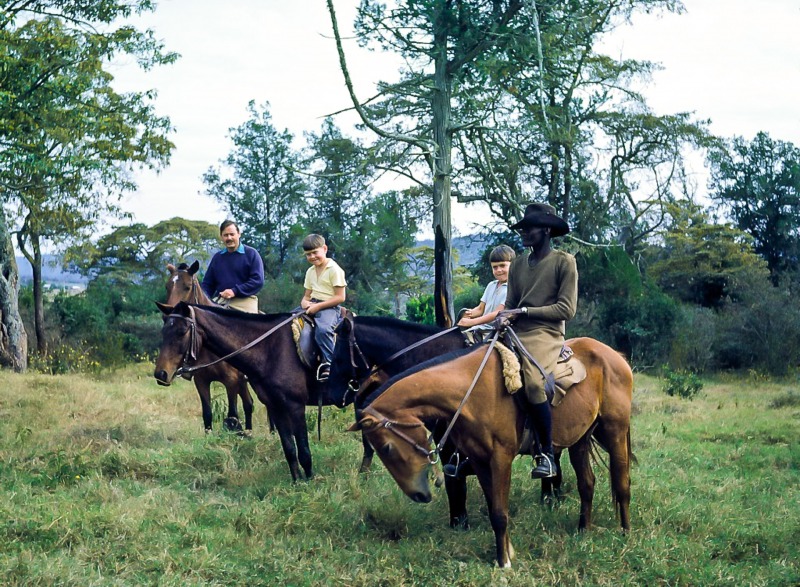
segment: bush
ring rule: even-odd
[[[435,313],[433,301],[433,295],[428,294],[416,297],[409,298],[406,304],[406,316],[408,320],[419,323],[435,325]]]
[[[687,370],[698,373],[704,373],[713,367],[715,360],[714,348],[718,325],[718,317],[714,310],[696,306],[682,305],[678,314],[669,355],[670,367]]]
[[[668,396],[677,396],[682,398],[691,400],[702,390],[703,384],[699,377],[694,373],[686,371],[673,371],[669,369],[665,369],[665,378],[662,389]]]

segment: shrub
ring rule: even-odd
[[[433,301],[433,295],[429,294],[410,298],[406,304],[406,315],[408,320],[419,323],[435,325],[435,313]]]
[[[680,370],[676,372],[666,368],[662,389],[668,396],[677,396],[686,399],[692,399],[702,390],[703,384],[699,377],[695,373]]]

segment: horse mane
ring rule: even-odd
[[[176,270],[180,271],[184,271],[188,270],[189,266],[187,263],[183,262],[181,262],[176,268]]]
[[[390,387],[398,381],[425,369],[449,362],[474,351],[480,347],[486,346],[487,342],[483,344],[454,350],[442,355],[429,359],[414,366],[392,377],[368,396],[361,404],[362,407],[372,403]]]
[[[427,335],[431,335],[441,331],[441,327],[425,324],[412,322],[393,317],[383,316],[356,316],[357,323],[367,326],[383,329],[401,330],[420,333]]]
[[[291,313],[261,314],[257,314],[234,310],[219,306],[212,306],[185,302],[181,302],[174,307],[177,309],[182,305],[195,308],[204,311],[227,317],[235,317],[243,320],[255,322],[263,322],[274,321],[275,319],[288,318]]]

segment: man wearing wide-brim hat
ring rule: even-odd
[[[545,375],[554,373],[565,338],[565,322],[573,318],[576,312],[578,273],[575,259],[571,254],[550,248],[550,238],[566,235],[570,230],[566,221],[558,215],[552,206],[542,203],[531,203],[526,208],[523,218],[511,227],[519,233],[528,252],[516,258],[510,267],[506,303],[500,318],[514,318],[514,330],[538,366],[527,360],[522,361],[527,410],[540,442],[540,453],[535,456],[535,462],[531,474],[535,479],[556,476],[555,460],[553,455],[551,414],[545,391]]]

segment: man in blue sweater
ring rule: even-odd
[[[256,249],[240,243],[240,231],[238,226],[233,220],[225,220],[220,227],[220,238],[226,247],[213,256],[205,273],[201,286],[204,292],[217,303],[246,312],[258,313],[258,301],[256,295],[264,284],[264,271],[262,259]]]

